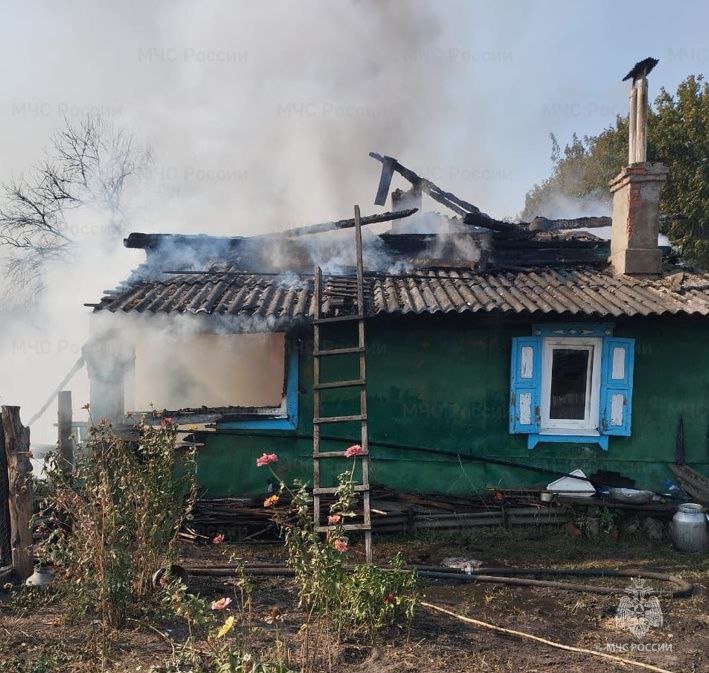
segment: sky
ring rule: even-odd
[[[514,217],[523,209],[525,193],[550,172],[550,132],[566,143],[573,133],[596,134],[627,109],[627,84],[620,81],[635,62],[651,55],[661,60],[649,79],[652,98],[662,85],[671,91],[689,74],[706,72],[709,65],[709,3],[644,1],[411,1],[337,0],[323,1],[115,0],[1,1],[0,33],[0,182],[22,176],[40,159],[52,133],[71,120],[97,113],[150,149],[154,158],[151,174],[131,193],[129,230],[237,235],[280,230],[293,226],[350,216],[356,202],[366,214],[382,210],[373,205],[380,165],[368,157],[370,150],[389,155],[497,217]],[[34,410],[73,363],[87,332],[88,310],[81,305],[95,300],[140,261],[139,253],[123,249],[119,238],[108,254],[87,248],[82,260],[52,273],[52,289],[42,310],[27,316],[0,338],[0,364],[9,362],[10,380],[0,384],[0,402],[21,404]],[[90,234],[103,223],[82,223]]]

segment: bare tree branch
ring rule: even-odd
[[[128,182],[146,168],[151,159],[149,152],[136,146],[132,135],[108,126],[101,117],[88,117],[77,124],[65,120],[66,127],[52,138],[51,145],[40,164],[33,168],[28,175],[0,187],[0,249],[5,251],[5,270],[10,292],[22,287],[31,297],[43,289],[42,280],[47,264],[71,259],[77,242],[66,219],[72,211],[87,206],[108,214],[107,236],[120,236],[124,233],[125,217],[123,210],[124,195]]]

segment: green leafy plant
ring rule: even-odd
[[[706,159],[709,152],[709,85],[701,75],[691,75],[679,84],[674,94],[661,89],[648,115],[648,160],[666,163],[670,170],[667,182],[662,191],[660,209],[665,214],[681,214],[683,217],[671,217],[661,222],[661,229],[687,260],[704,269],[709,268],[709,163]],[[580,137],[574,134],[570,143],[563,148],[552,134],[552,175],[527,192],[522,219],[528,220],[536,216],[558,217],[559,209],[565,200],[590,199],[596,213],[601,214],[604,205],[610,207],[608,183],[627,163],[628,118],[619,116],[597,135]]]
[[[345,530],[346,521],[354,516],[355,487],[354,478],[356,459],[362,449],[356,445],[347,450],[353,459],[352,469],[339,475],[335,499],[330,508],[328,522],[330,528],[324,538],[316,530],[311,511],[311,498],[305,483],[296,482],[292,495],[291,505],[288,511],[275,509],[274,518],[283,531],[288,553],[288,564],[294,570],[301,604],[309,610],[309,615],[323,616],[328,623],[334,623],[338,638],[366,633],[372,641],[385,626],[410,622],[419,599],[415,570],[406,570],[403,559],[398,555],[384,568],[366,564],[346,565],[349,542]],[[278,461],[276,454],[264,454],[256,464],[265,465]],[[279,496],[272,496],[263,504],[276,507]],[[281,493],[287,488],[274,471]]]

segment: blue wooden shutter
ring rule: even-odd
[[[630,436],[631,432],[634,353],[635,339],[607,337],[603,341],[602,369],[600,399],[600,427],[601,433],[609,435]]]
[[[541,337],[521,337],[512,339],[511,376],[511,382],[509,420],[509,433],[538,433],[540,428],[541,372],[541,352],[542,342]]]

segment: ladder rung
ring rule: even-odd
[[[352,415],[338,416],[315,418],[313,420],[313,424],[319,424],[338,423],[343,422],[366,421],[367,419],[366,415],[362,414]]]
[[[313,322],[316,324],[322,324],[343,322],[350,321],[360,321],[364,319],[363,315],[357,315],[339,316],[335,317],[319,318],[315,318]]]
[[[358,292],[357,284],[348,284],[330,283],[323,289],[322,294],[330,294],[333,292],[348,292],[354,294]],[[371,289],[367,287],[363,287],[363,294],[367,295],[372,293]]]
[[[340,487],[319,487],[317,488],[313,488],[312,491],[313,495],[322,495],[335,494]],[[370,490],[369,485],[354,485],[354,492],[365,492]]]
[[[356,380],[350,380],[319,383],[313,385],[313,389],[316,390],[333,389],[351,387],[363,386],[367,384],[364,379],[358,379]]]
[[[345,455],[346,451],[328,451],[326,452],[313,453],[313,459],[325,458],[348,457]],[[369,456],[368,451],[363,453],[358,453],[357,456]]]
[[[345,524],[340,527],[344,531],[353,530],[371,530],[371,525],[361,524]],[[335,529],[335,526],[328,526],[323,525],[315,527],[318,532],[325,532],[330,531]]]
[[[314,357],[319,357],[335,355],[352,354],[356,354],[365,352],[365,347],[347,347],[345,348],[341,348],[325,350],[314,351]]]

